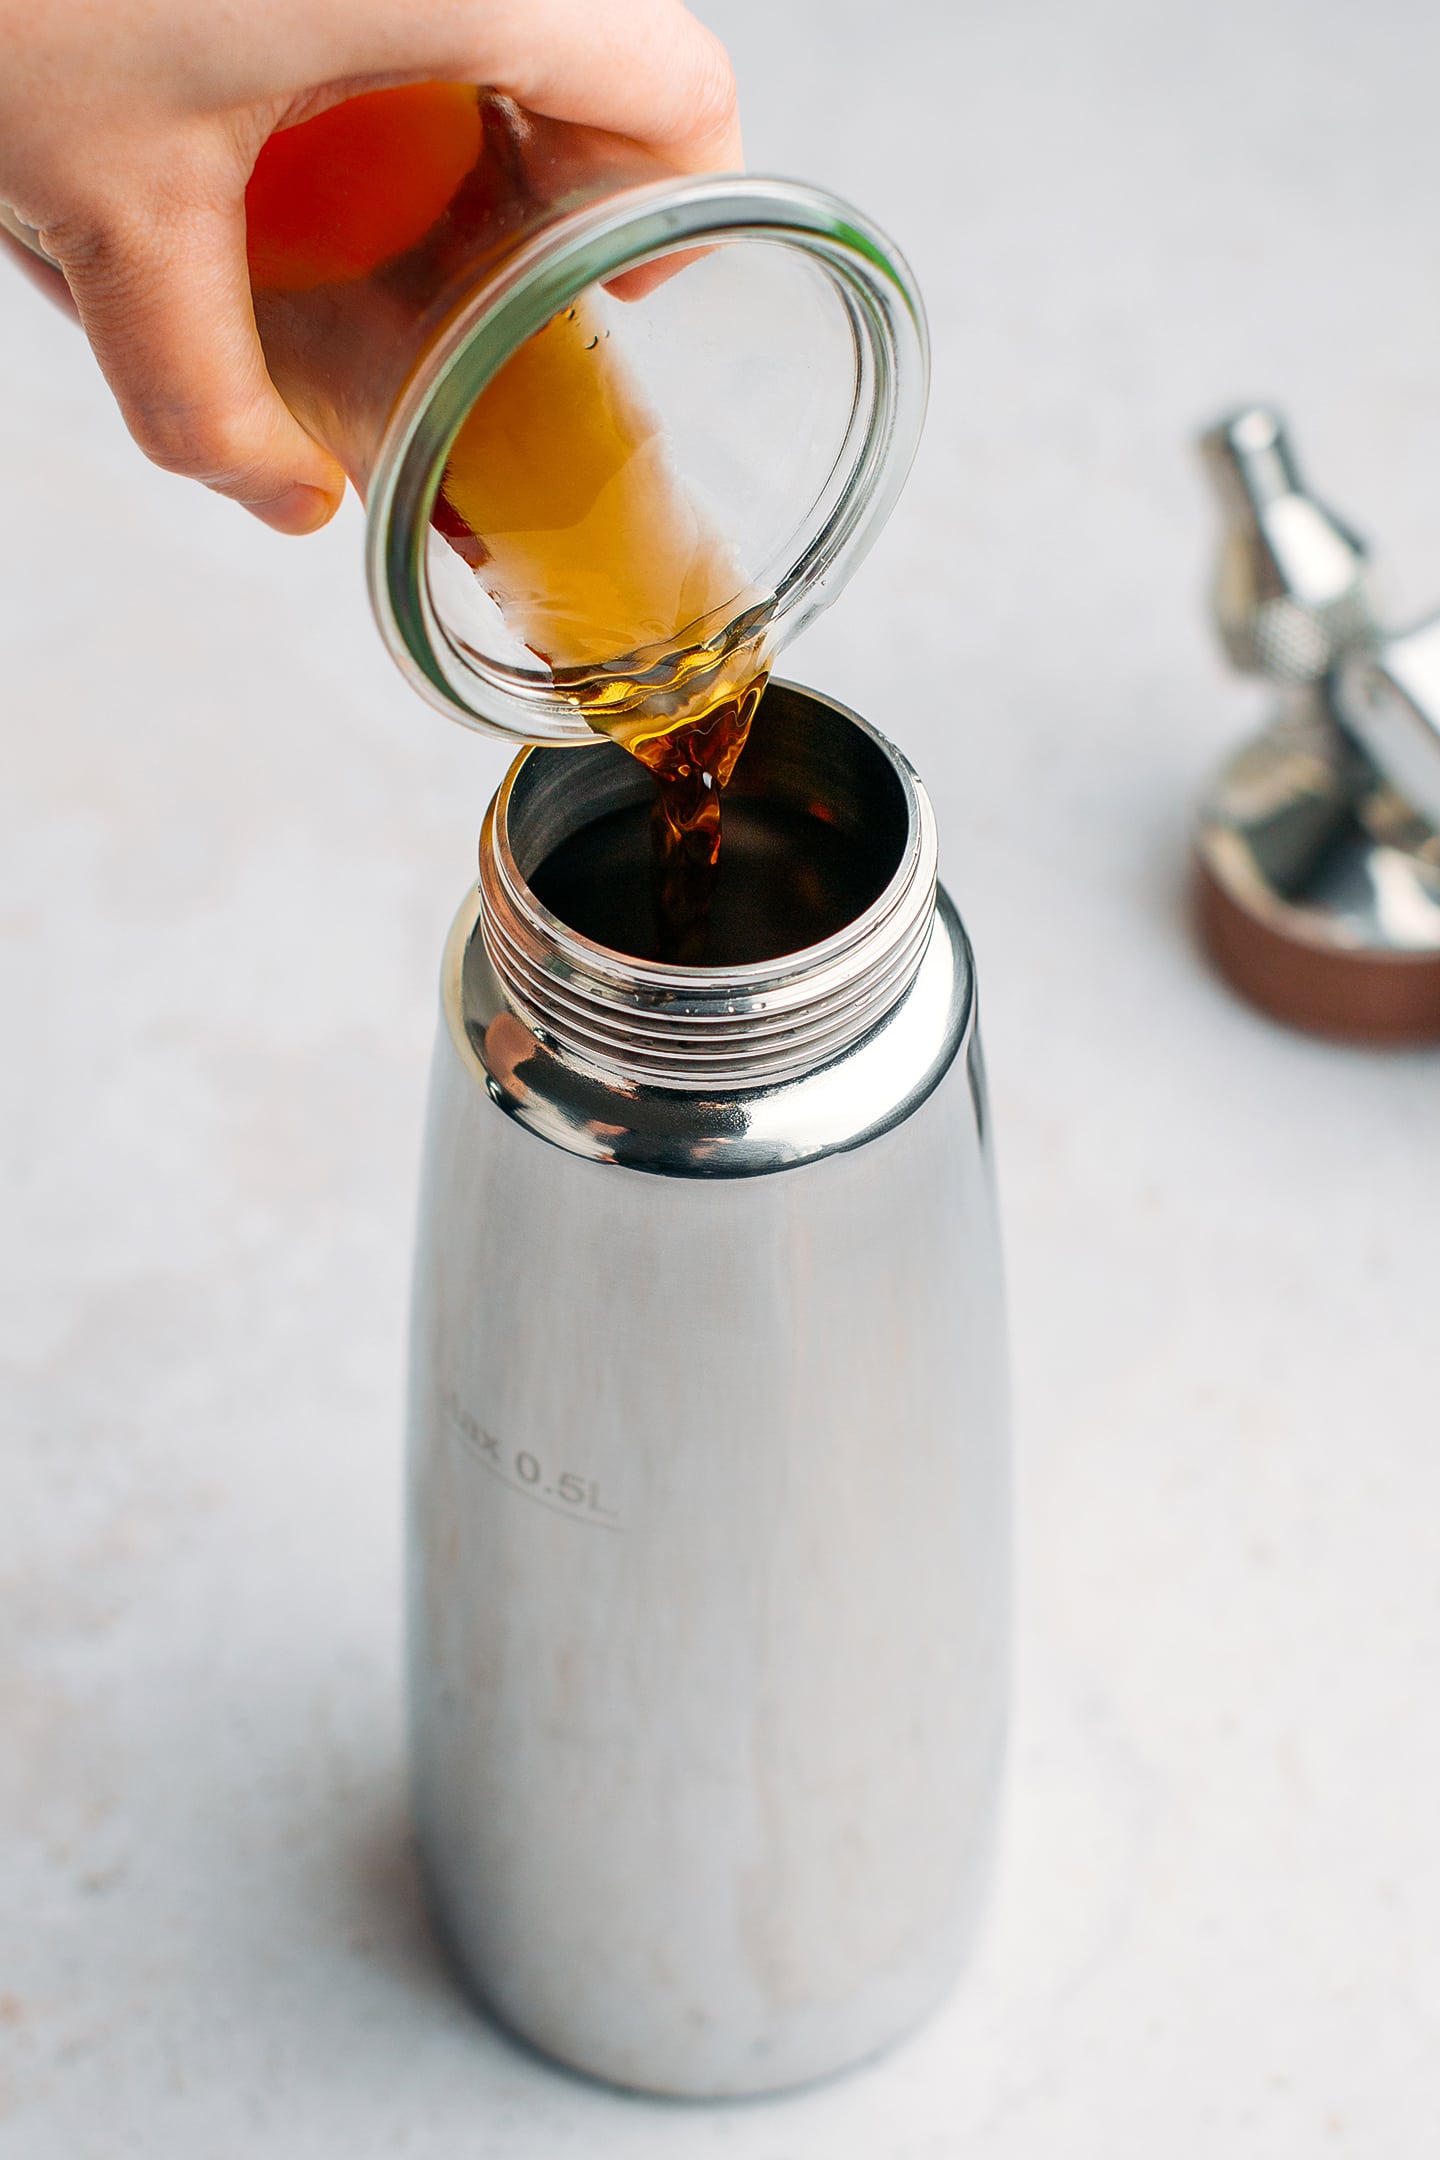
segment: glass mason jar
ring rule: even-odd
[[[432,704],[472,727],[529,742],[574,743],[661,727],[762,675],[781,645],[835,596],[894,503],[919,438],[928,375],[924,317],[911,273],[889,242],[851,208],[810,187],[744,175],[677,177],[631,141],[537,117],[482,89],[434,83],[365,95],[269,139],[246,199],[255,315],[271,376],[298,419],[338,458],[368,506],[368,579],[382,638],[408,680]],[[36,236],[4,213],[5,226],[41,254]]]

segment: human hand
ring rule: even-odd
[[[346,484],[337,462],[301,428],[270,382],[255,327],[246,262],[244,189],[265,138],[351,95],[413,81],[472,81],[506,93],[534,112],[631,136],[682,172],[732,168],[741,162],[733,80],[722,46],[677,0],[242,0],[237,8],[196,8],[193,0],[0,0],[0,193],[63,269],[87,334],[136,442],[154,462],[230,496],[280,532],[310,533],[335,514]]]

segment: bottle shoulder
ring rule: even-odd
[[[972,951],[958,915],[942,886],[923,960],[907,989],[881,1020],[844,1053],[794,1079],[761,1089],[707,1094],[626,1084],[561,1050],[516,1011],[492,968],[480,930],[480,894],[472,890],[456,919],[446,948],[441,989],[443,1035],[494,1108],[551,1144],[588,1159],[661,1175],[712,1178],[769,1174],[859,1146],[902,1123],[939,1085],[975,1030],[975,978]]]

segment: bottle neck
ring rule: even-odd
[[[514,1012],[552,1052],[623,1085],[707,1094],[763,1089],[817,1070],[850,1052],[899,1003],[920,970],[935,918],[937,855],[933,810],[906,761],[868,725],[835,704],[784,683],[768,688],[734,786],[736,804],[792,821],[807,814],[825,831],[827,869],[811,872],[833,888],[817,897],[829,933],[790,951],[708,967],[675,966],[617,951],[554,912],[534,890],[561,849],[591,827],[616,836],[608,853],[594,852],[589,871],[599,901],[614,880],[643,881],[649,876],[643,809],[651,782],[636,762],[611,744],[577,752],[531,750],[516,763],[487,815],[480,848],[481,933],[492,965]],[[783,875],[776,882],[771,920],[756,931],[758,950],[794,941],[784,918]],[[582,876],[570,912],[585,917],[588,904]]]

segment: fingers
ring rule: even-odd
[[[296,95],[319,83],[359,88],[382,80],[457,80],[479,83],[511,95],[535,113],[606,129],[651,146],[679,171],[734,170],[743,162],[733,74],[722,43],[677,0],[406,0],[310,0],[300,9],[290,0],[253,0],[254,13],[272,21],[270,90],[277,88],[277,68]]]
[[[307,533],[328,522],[343,496],[345,479],[337,463],[299,426],[269,381],[256,333],[246,268],[243,201],[221,208],[128,199],[125,213],[93,213],[84,222],[48,229],[43,242],[62,264],[88,337],[135,440],[152,461],[237,501],[279,532]]]
[[[270,129],[306,107],[388,81],[473,81],[508,93],[534,112],[632,137],[679,171],[732,170],[742,162],[733,77],[722,46],[677,0],[304,0],[247,0],[243,26],[217,34],[210,11],[151,5],[148,14],[166,35],[137,45],[125,11],[80,11],[87,34],[115,33],[104,53],[87,51],[75,78],[106,90],[84,123],[68,111],[59,138],[9,145],[24,171],[28,219],[46,222],[42,239],[63,268],[91,343],[137,443],[156,462],[237,500],[280,531],[305,532],[327,522],[344,493],[342,470],[289,413],[269,379],[256,332],[246,267],[243,190],[256,149]],[[28,92],[15,109],[32,120],[50,107]],[[104,172],[103,199],[88,194],[95,171]],[[89,163],[76,167],[75,144],[89,145]]]
[[[492,9],[493,83],[530,109],[553,118],[596,126],[650,145],[681,171],[734,170],[743,162],[734,76],[720,41],[676,0],[614,0],[607,6],[584,0],[511,0]]]

